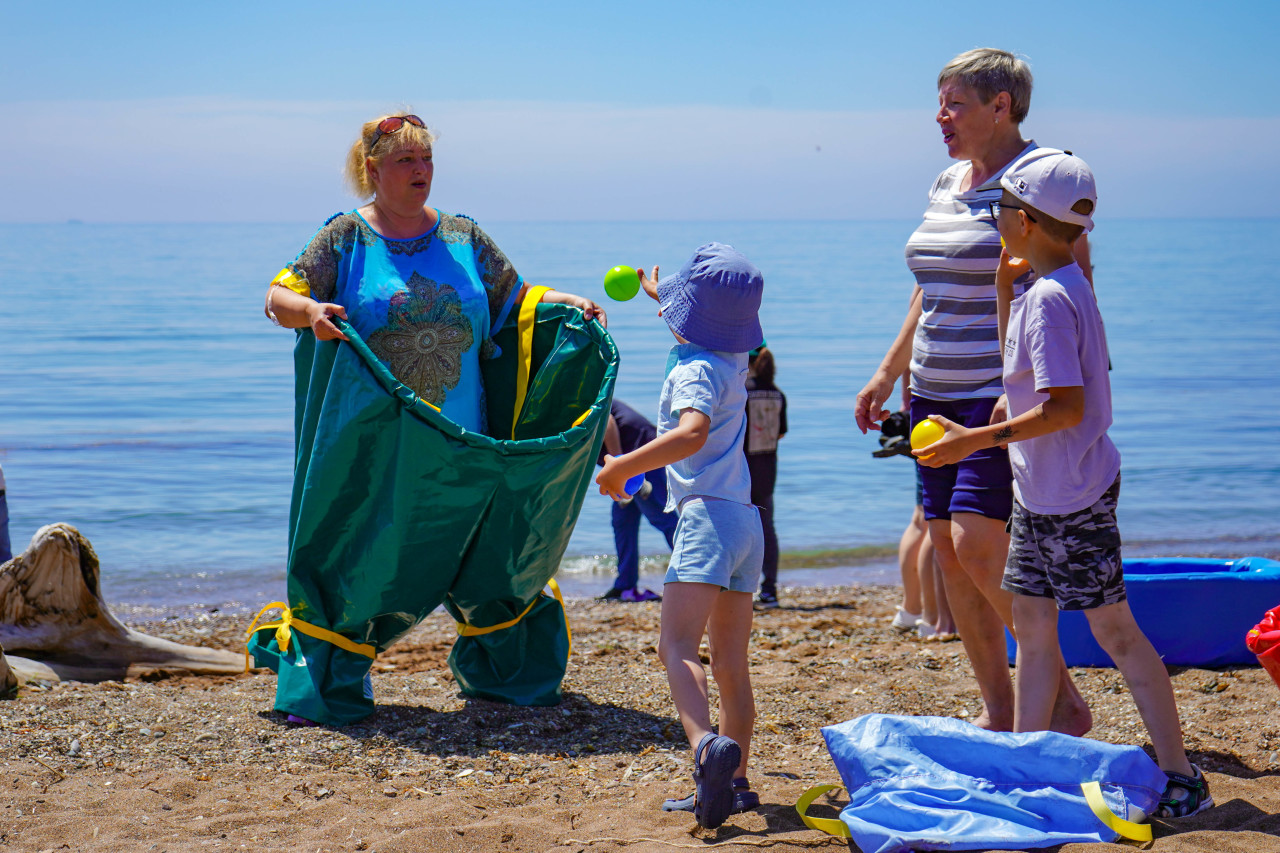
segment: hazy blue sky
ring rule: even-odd
[[[1280,4],[1273,2],[880,3],[646,2],[305,2],[283,1],[184,3],[118,2],[6,3],[0,18],[0,221],[309,221],[354,204],[341,185],[339,167],[361,119],[407,104],[439,131],[434,203],[484,219],[873,219],[917,216],[932,178],[948,163],[934,120],[937,70],[956,53],[975,46],[998,46],[1027,56],[1037,80],[1025,133],[1043,144],[1073,149],[1093,165],[1100,181],[1100,216],[1272,216],[1279,191],[1280,115],[1274,41],[1280,30]]]

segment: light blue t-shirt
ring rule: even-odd
[[[698,495],[751,505],[751,482],[743,447],[746,425],[746,394],[747,354],[713,351],[694,344],[679,344],[672,348],[668,363],[670,368],[661,393],[657,432],[659,437],[679,424],[681,410],[692,408],[710,418],[710,430],[704,446],[695,454],[666,467],[668,486],[667,511],[677,510],[686,498]]]
[[[1016,498],[1029,511],[1042,515],[1063,515],[1083,510],[1099,500],[1120,473],[1120,453],[1106,433],[1113,420],[1104,325],[1089,283],[1078,264],[1072,263],[1038,279],[1027,291],[1012,302],[1004,352],[1003,379],[1011,418],[1023,414],[1049,398],[1044,389],[1055,387],[1083,387],[1084,415],[1079,425],[1008,445]]]

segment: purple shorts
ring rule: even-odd
[[[978,451],[958,463],[937,468],[920,466],[923,483],[923,506],[926,519],[948,519],[955,513],[973,513],[1005,522],[1011,517],[1013,503],[1012,476],[1007,450],[997,447],[989,447]],[[947,401],[932,400],[913,396],[911,402],[911,422],[913,427],[929,415],[937,414],[966,427],[987,426],[996,401],[995,397]]]

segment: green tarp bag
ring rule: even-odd
[[[317,341],[309,329],[300,330],[296,346],[296,467],[291,505],[286,602],[274,603],[285,612],[275,622],[250,628],[249,650],[258,664],[278,672],[276,710],[329,725],[352,724],[374,711],[370,674],[372,660],[443,603],[460,628],[448,662],[464,695],[527,705],[557,704],[571,641],[562,602],[543,593],[558,568],[592,476],[606,426],[619,360],[615,345],[603,327],[574,307],[537,303],[545,288],[533,288],[494,338],[501,355],[481,362],[491,436],[462,429],[395,379],[348,324],[338,323],[350,341]]]

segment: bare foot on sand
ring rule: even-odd
[[[1049,730],[1079,737],[1092,730],[1093,722],[1091,710],[1083,698],[1075,690],[1069,695],[1060,690],[1054,707]]]
[[[1092,729],[1093,721],[1091,710],[1085,701],[1077,694],[1065,698],[1060,694],[1053,711],[1049,730],[1078,737],[1082,736]],[[971,720],[972,724],[982,729],[990,731],[1012,731],[1014,727],[1011,720],[1003,725],[996,724],[985,705],[979,716]]]
[[[971,720],[972,724],[979,728],[989,731],[1012,731],[1013,727],[1011,713],[1009,716],[1009,721],[1003,725],[998,724],[994,722],[988,709],[984,706],[982,712],[975,718]]]
[[[1088,703],[1081,695],[1067,668],[1063,664],[1059,671],[1059,684],[1048,727],[1049,730],[1077,737],[1083,736],[1093,728],[1093,718]],[[990,731],[1015,731],[1016,713],[1016,691],[1009,706],[997,701],[994,714],[991,704],[985,700],[983,712],[972,722],[977,726]]]

